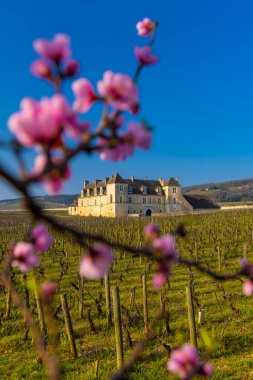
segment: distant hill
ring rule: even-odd
[[[39,205],[45,209],[54,208],[65,208],[69,206],[77,197],[77,193],[76,195],[66,195],[62,194],[64,195],[46,196],[40,196],[34,197],[34,199]],[[17,198],[19,199],[0,200],[0,210],[9,210],[20,209],[24,208],[22,201],[22,198]]]
[[[253,201],[253,178],[248,178],[250,179],[236,180],[223,182],[211,183],[207,183],[205,184],[186,187],[183,187],[183,194],[192,194],[205,195],[211,199],[215,202],[223,203],[224,202],[248,202]]]

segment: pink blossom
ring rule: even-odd
[[[182,347],[173,351],[167,365],[168,371],[175,374],[178,374],[182,380],[189,380],[193,377],[197,375],[208,377],[213,373],[213,367],[208,363],[205,364],[201,362],[198,352],[196,347],[195,347],[190,344],[184,344]]]
[[[33,268],[38,266],[40,262],[40,258],[34,254],[34,248],[33,244],[25,242],[18,242],[13,248],[11,265],[16,268],[18,268],[22,273],[26,273],[32,270]]]
[[[51,175],[42,180],[44,187],[48,194],[52,194],[52,195],[60,193],[64,185],[64,180],[68,179],[70,178],[70,174],[69,173],[67,178],[66,177],[62,178],[59,174],[59,173],[54,174],[56,175]],[[67,172],[70,173],[69,171]]]
[[[97,243],[90,248],[83,257],[80,263],[80,267],[79,271],[80,275],[87,278],[96,280],[102,278],[103,278],[104,274],[109,270],[114,260],[114,256],[112,251],[110,247],[101,243]]]
[[[163,257],[170,258],[173,260],[174,260],[178,257],[177,256],[175,249],[175,239],[173,235],[169,234],[168,235],[160,237],[154,240],[153,244],[152,244],[154,249]]]
[[[98,147],[100,147],[100,153],[99,155],[102,160],[110,160],[116,162],[121,160],[125,160],[127,157],[133,155],[134,151],[134,147],[127,143],[123,141],[119,141],[114,145],[107,142],[109,141],[105,139],[101,137],[101,138],[98,139]]]
[[[37,76],[37,77],[49,80],[52,80],[53,78],[51,69],[49,65],[45,62],[41,60],[37,60],[33,62],[30,68],[31,71],[33,75]]]
[[[56,284],[50,281],[47,281],[43,283],[40,288],[40,292],[42,300],[46,303],[50,303],[52,301],[53,297],[56,292],[57,286],[56,288]]]
[[[152,247],[156,255],[156,260],[157,268],[156,268],[153,280],[153,287],[158,288],[166,283],[170,275],[171,267],[177,260],[177,254],[175,248],[175,240],[173,236],[169,234],[165,236],[156,238],[152,243]]]
[[[201,365],[203,366],[202,367],[200,371],[200,375],[202,375],[206,377],[210,377],[213,373],[214,369],[213,371],[213,366],[209,363],[205,363]]]
[[[154,30],[155,24],[156,23],[152,21],[148,18],[144,18],[143,20],[138,22],[136,25],[137,31],[139,36],[146,37],[148,37],[150,33]]]
[[[10,117],[8,121],[8,126],[11,131],[23,145],[29,147],[35,144],[45,144],[50,142],[57,137],[61,130],[66,119],[72,111],[71,110],[65,97],[59,93],[49,98],[43,98],[38,102],[30,98],[24,98],[21,103],[21,110]]]
[[[147,65],[151,65],[156,63],[159,61],[159,57],[154,55],[152,55],[152,51],[151,47],[147,46],[142,47],[136,46],[134,50],[135,54],[136,57],[139,62],[140,66]]]
[[[126,133],[126,135],[128,142],[132,145],[146,150],[150,148],[152,137],[151,131],[142,123],[134,122],[130,122],[128,125],[128,129]]]
[[[160,229],[158,225],[153,223],[146,225],[144,230],[145,234],[148,239],[153,240],[159,237],[160,233]]]
[[[240,261],[242,268],[242,273],[248,277],[249,279],[243,283],[243,294],[247,296],[251,296],[253,293],[253,264],[250,263],[243,259],[243,260]]]
[[[68,58],[72,55],[72,52],[70,48],[70,37],[64,34],[56,34],[53,39],[49,40],[45,39],[36,39],[33,44],[33,46],[36,52],[42,57],[51,60],[57,64],[58,64],[62,61],[61,60]]]
[[[74,110],[79,112],[82,113],[86,112],[90,109],[94,102],[97,98],[93,87],[89,80],[85,78],[81,78],[72,83],[72,89],[76,97],[76,99],[73,106]]]
[[[73,77],[77,75],[79,70],[79,63],[75,60],[71,60],[67,62],[64,67],[64,77]]]
[[[49,194],[55,194],[59,193],[62,189],[65,181],[71,178],[71,172],[68,166],[64,166],[66,167],[62,170],[61,171],[57,170],[54,170],[47,174],[41,178],[41,182],[44,186],[46,190]],[[34,168],[32,172],[33,175],[40,175],[45,168],[45,167],[47,163],[47,159],[45,155],[41,154],[42,155],[37,156],[34,162]],[[56,158],[52,161],[60,163],[60,158]]]
[[[132,122],[128,124],[128,130],[121,134],[118,139],[111,140],[101,137],[98,140],[98,146],[100,149],[100,158],[103,160],[111,160],[115,162],[121,160],[125,160],[129,156],[133,155],[135,147],[138,147],[144,149],[149,149],[151,142],[151,138],[152,136],[150,130],[143,125],[143,123]]]
[[[155,273],[153,277],[153,287],[157,289],[164,285],[168,281],[169,275],[169,271],[167,267],[168,266],[164,266],[164,269],[161,265],[160,267]]]
[[[248,280],[243,283],[243,294],[247,296],[251,296],[253,293],[253,280],[251,279]]]
[[[118,109],[124,111],[129,111],[133,113],[138,113],[138,89],[136,85],[131,78],[127,75],[118,73],[114,73],[110,71],[105,71],[104,75],[102,80],[98,82],[97,86],[99,94],[104,97],[107,102]]]
[[[53,244],[53,240],[52,236],[48,234],[47,229],[45,225],[38,225],[38,226],[34,228],[31,235],[32,239],[32,243],[34,244],[35,250],[40,251],[38,252],[43,252],[47,250]]]
[[[165,284],[168,280],[171,274],[171,267],[173,263],[173,261],[167,258],[161,258],[157,260],[156,264],[157,266],[154,275],[153,280],[153,284],[154,288],[159,288]]]

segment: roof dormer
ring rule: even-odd
[[[143,185],[141,185],[140,189],[145,196],[147,193],[147,186]]]

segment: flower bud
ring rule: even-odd
[[[31,71],[34,76],[45,79],[50,80],[54,79],[53,78],[52,72],[50,66],[45,62],[41,60],[37,60],[33,62],[30,68]]]
[[[79,71],[79,68],[80,66],[78,62],[74,60],[70,60],[72,61],[67,62],[64,69],[64,77],[73,77],[77,75]]]
[[[40,292],[41,297],[44,302],[47,303],[51,302],[56,291],[56,284],[50,281],[46,281],[41,285]]]
[[[153,223],[146,225],[144,230],[145,234],[148,239],[153,240],[159,237],[160,233],[160,229],[158,225]]]

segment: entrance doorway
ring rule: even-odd
[[[152,214],[152,210],[151,209],[147,209],[146,212],[146,216],[151,216]]]

